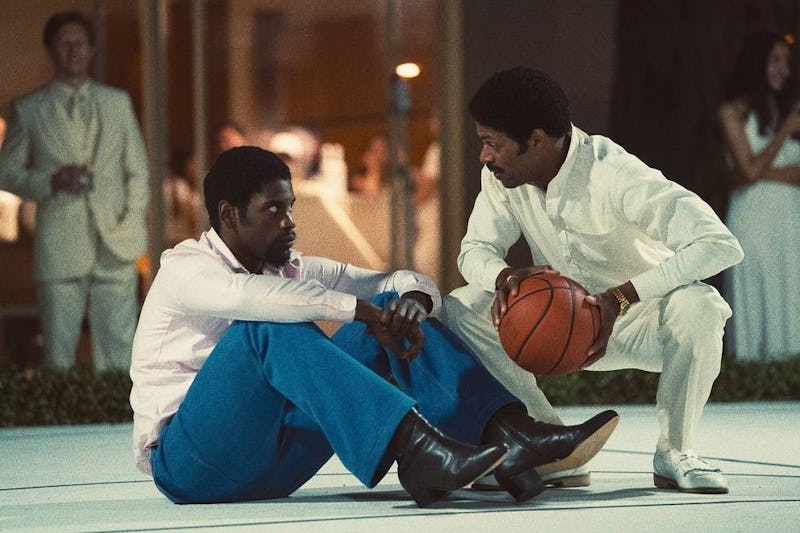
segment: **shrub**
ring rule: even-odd
[[[543,376],[538,378],[540,387],[554,405],[644,403],[654,403],[659,378],[659,374],[630,369],[607,372],[592,372],[588,371],[559,376]],[[786,361],[763,363],[740,363],[730,360],[723,360],[722,367],[711,393],[710,401],[775,401],[800,399],[800,356]]]
[[[42,370],[29,380],[23,374],[12,369],[0,370],[0,427],[46,425],[84,424],[126,422],[132,420],[132,412],[128,398],[131,388],[131,382],[126,372],[118,371],[94,373],[84,368],[78,367],[68,370]]]
[[[132,411],[128,401],[132,383],[127,373],[122,371],[95,373],[83,368],[78,367],[70,370],[42,370],[31,379],[26,379],[22,373],[13,369],[0,369],[0,427],[108,423],[128,422],[132,420]],[[539,385],[555,406],[603,404],[651,404],[655,402],[658,374],[634,370],[622,370],[611,372],[582,372],[561,376],[539,378]],[[721,372],[711,393],[711,401],[800,400],[800,357],[788,361],[768,363],[740,363],[724,360]]]

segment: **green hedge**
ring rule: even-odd
[[[131,384],[126,372],[93,373],[85,369],[77,368],[69,371],[44,370],[29,381],[20,372],[10,369],[0,370],[0,427],[129,422],[133,416],[128,400]],[[542,389],[554,405],[619,404],[653,404],[659,375],[632,370],[622,370],[613,372],[583,372],[557,377],[540,377],[539,382]],[[800,400],[800,357],[785,362],[764,364],[742,364],[725,361],[711,394],[712,401]]]
[[[538,378],[540,387],[554,405],[642,403],[654,403],[659,375],[636,370],[620,370],[611,372],[593,372],[587,371],[560,376]],[[710,401],[724,402],[737,401],[771,401],[800,400],[800,356],[786,361],[767,363],[738,363],[724,359],[721,370],[712,390]]]
[[[133,419],[128,397],[131,389],[131,382],[127,373],[121,371],[96,374],[84,368],[77,367],[67,371],[43,370],[29,380],[21,373],[12,369],[0,370],[0,427],[128,422]]]

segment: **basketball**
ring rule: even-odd
[[[586,360],[589,349],[598,335],[600,324],[599,309],[586,301],[587,291],[575,281],[563,276],[547,273],[533,275],[520,281],[517,296],[508,295],[508,308],[499,325],[499,335],[503,347],[511,359],[520,367],[535,374],[548,375],[566,374],[580,369]]]

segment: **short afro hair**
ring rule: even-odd
[[[220,224],[218,208],[221,201],[226,200],[239,210],[245,210],[251,198],[263,190],[265,185],[277,180],[291,180],[291,172],[287,165],[275,153],[253,146],[243,146],[230,149],[219,155],[204,179],[204,199],[211,227],[220,232]]]
[[[498,72],[489,78],[476,92],[469,103],[469,111],[475,121],[483,125],[504,133],[521,144],[527,144],[527,140],[534,129],[543,129],[549,136],[558,137],[567,135],[571,128],[568,101],[565,93],[556,81],[540,70],[518,66]]]

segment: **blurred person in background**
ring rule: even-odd
[[[197,172],[195,160],[191,149],[184,147],[174,151],[170,158],[170,171],[164,182],[164,198],[166,247],[171,248],[180,242],[188,238],[194,238],[200,231],[200,217],[202,206],[201,196],[196,189]]]
[[[745,254],[744,260],[726,272],[725,291],[734,312],[726,333],[727,351],[741,361],[768,361],[800,356],[800,301],[795,295],[800,294],[800,149],[800,101],[792,90],[791,47],[784,35],[764,30],[750,35],[743,46],[728,87],[726,100],[719,109],[719,122],[732,166],[733,185],[726,223],[741,244]]]
[[[385,135],[379,134],[369,138],[360,158],[361,166],[350,175],[349,188],[351,192],[360,195],[372,196],[388,192],[390,186],[388,162],[389,153],[388,141]]]
[[[440,206],[439,195],[441,150],[439,141],[440,121],[438,113],[434,113],[429,120],[429,126],[433,139],[425,153],[421,167],[413,172],[414,178],[414,201],[416,208],[416,225],[417,231],[413,255],[416,270],[433,278],[438,284],[440,280]]]
[[[17,240],[19,232],[19,210],[22,199],[18,196],[5,190],[0,190],[0,242],[13,242]],[[7,123],[4,118],[0,115],[0,149],[4,142]]]
[[[317,136],[304,127],[292,125],[275,130],[266,140],[264,148],[277,154],[287,165],[291,170],[296,188],[300,182],[313,181],[319,179],[320,161],[320,152],[321,144]]]
[[[216,129],[216,144],[217,152],[221,153],[235,147],[238,147],[247,144],[246,139],[245,130],[237,123],[233,121],[226,121],[217,128]]]
[[[43,41],[54,66],[54,80],[48,85],[15,101],[5,144],[0,152],[0,187],[37,203],[34,249],[34,277],[43,329],[45,365],[62,368],[73,366],[84,317],[88,310],[93,362],[96,369],[128,369],[138,310],[136,260],[147,248],[146,216],[149,197],[149,177],[147,159],[137,120],[127,92],[92,81],[90,74],[95,42],[93,25],[78,11],[56,13],[45,23]]]

